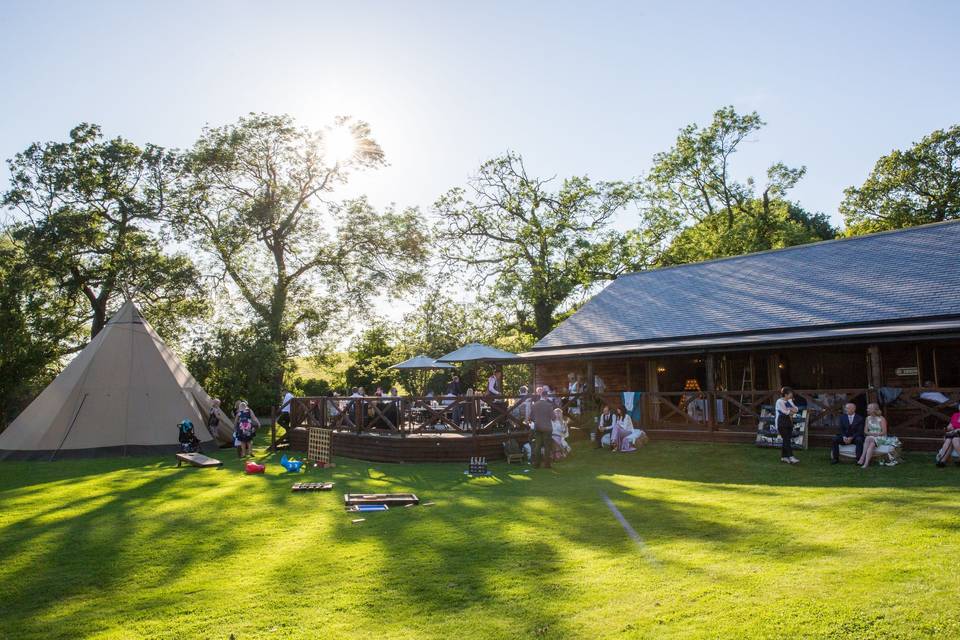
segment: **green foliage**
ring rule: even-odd
[[[8,162],[12,182],[2,201],[20,214],[9,233],[21,248],[27,261],[55,286],[64,298],[72,302],[72,321],[89,324],[91,337],[96,335],[129,290],[161,334],[168,338],[178,335],[185,322],[201,317],[206,309],[198,271],[186,254],[167,255],[156,229],[166,211],[176,160],[173,154],[151,144],[142,148],[123,138],[105,140],[98,125],[82,124],[71,130],[69,142],[35,143]]]
[[[219,398],[225,410],[230,413],[238,400],[246,400],[261,417],[268,415],[271,407],[278,405],[280,398],[275,390],[275,375],[278,370],[285,371],[290,364],[284,362],[265,329],[253,325],[237,329],[219,328],[210,337],[195,339],[185,358],[186,365],[197,380],[211,396]]]
[[[758,193],[753,177],[742,183],[733,178],[731,171],[732,159],[742,141],[760,130],[765,124],[756,112],[740,115],[731,106],[716,111],[711,122],[705,129],[692,124],[682,129],[673,147],[655,156],[653,167],[647,179],[647,194],[651,223],[649,227],[658,238],[670,242],[658,262],[662,264],[675,264],[736,255],[800,244],[831,237],[835,234],[826,216],[819,214],[812,215],[786,200],[786,194],[805,174],[806,168],[790,168],[779,162],[768,167],[765,187]]]
[[[325,396],[334,395],[334,390],[326,380],[315,378],[309,378],[305,380],[301,378],[297,378],[292,386],[303,396]]]
[[[834,238],[836,234],[825,214],[809,214],[796,204],[780,200],[769,203],[769,210],[762,216],[764,228],[758,229],[760,215],[738,211],[734,212],[734,225],[728,228],[726,217],[722,214],[716,214],[682,230],[672,241],[661,257],[660,264],[666,266],[740,255],[771,249],[775,249]],[[747,204],[748,211],[762,206],[761,202],[753,201]]]
[[[373,395],[378,386],[386,392],[394,383],[395,371],[388,368],[400,361],[396,358],[395,337],[386,323],[377,320],[363,331],[351,344],[348,354],[353,362],[345,371],[345,380],[348,387],[363,387],[368,395]]]
[[[284,359],[294,345],[310,342],[315,348],[338,324],[363,308],[368,297],[385,289],[397,293],[420,281],[426,246],[422,220],[416,210],[378,212],[363,198],[334,205],[328,200],[334,187],[347,181],[353,171],[383,166],[383,154],[366,123],[341,118],[334,127],[316,132],[297,126],[291,117],[252,114],[231,125],[206,129],[185,159],[185,170],[178,199],[181,208],[177,218],[202,250],[212,255],[249,306],[256,321],[264,326],[277,353]],[[356,147],[347,157],[332,157],[331,140],[347,135]],[[274,383],[279,386],[281,373],[277,370]]]
[[[69,305],[57,292],[55,285],[29,264],[18,247],[5,236],[0,237],[0,354],[0,429],[10,422],[58,372],[61,360],[81,338],[84,327],[71,320]]]
[[[434,204],[440,219],[436,235],[443,238],[440,248],[443,258],[477,284],[492,283],[487,302],[508,310],[517,329],[536,338],[544,337],[555,325],[556,314],[577,295],[601,280],[609,279],[630,268],[633,257],[624,250],[630,246],[610,226],[612,216],[638,198],[635,185],[623,182],[596,182],[581,176],[567,178],[555,189],[551,189],[551,180],[528,175],[521,155],[508,153],[482,164],[478,173],[468,181],[468,188],[453,188]]]
[[[960,124],[947,129],[934,131],[906,151],[895,150],[878,160],[866,181],[859,187],[848,187],[840,211],[848,228],[847,235],[855,235],[949,220],[960,219]]]

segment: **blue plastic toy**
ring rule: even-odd
[[[280,458],[280,463],[288,472],[292,473],[296,473],[300,472],[304,461],[289,459],[285,454]]]

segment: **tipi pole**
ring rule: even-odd
[[[59,451],[62,447],[70,433],[78,417],[84,403],[89,394],[85,393],[74,415],[70,424],[56,450],[52,453],[49,461],[52,462]]]

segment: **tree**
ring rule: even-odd
[[[206,130],[186,157],[178,221],[184,223],[200,247],[214,257],[246,303],[252,321],[262,324],[282,361],[301,337],[319,337],[347,312],[354,315],[366,306],[365,299],[377,292],[401,293],[421,279],[420,266],[426,259],[427,237],[417,210],[376,212],[364,198],[337,204],[325,200],[335,187],[346,182],[353,171],[381,166],[384,158],[366,123],[343,118],[327,130],[311,131],[300,127],[288,116],[252,114],[231,125]],[[282,371],[277,369],[274,383],[277,392],[282,384]]]
[[[442,256],[450,265],[467,270],[467,278],[477,285],[492,281],[490,296],[497,303],[512,302],[516,325],[521,331],[537,338],[543,337],[554,327],[557,313],[579,293],[583,293],[599,280],[611,278],[631,267],[631,256],[625,251],[631,245],[609,227],[612,216],[638,197],[634,185],[623,182],[595,182],[585,177],[572,177],[564,180],[556,190],[551,190],[552,179],[537,178],[528,174],[521,156],[511,152],[483,163],[477,175],[468,180],[468,188],[453,188],[434,204],[440,220],[437,232]]]
[[[195,378],[211,396],[221,399],[225,411],[230,414],[237,400],[246,400],[254,410],[262,415],[268,413],[277,400],[273,385],[277,368],[285,366],[265,330],[255,325],[236,327],[222,327],[214,330],[212,334],[195,338],[186,355],[185,363]]]
[[[456,302],[443,292],[444,288],[437,287],[424,295],[415,308],[404,314],[397,332],[395,357],[397,362],[422,354],[434,358],[438,358],[472,342],[490,343],[494,341],[496,315],[479,306]],[[423,393],[427,390],[443,391],[451,380],[454,370],[447,369],[422,371],[396,371],[397,378],[404,388],[413,392]],[[464,389],[474,383],[474,367],[467,365],[456,370],[463,376]]]
[[[741,143],[765,124],[756,112],[740,115],[731,106],[715,111],[711,124],[702,130],[694,123],[682,129],[673,148],[655,156],[653,167],[647,179],[647,195],[651,219],[664,237],[673,232],[677,234],[659,261],[665,265],[759,251],[811,241],[831,232],[824,215],[811,216],[785,199],[787,193],[805,174],[805,168],[791,168],[779,162],[769,166],[765,185],[759,195],[753,177],[740,183],[731,174],[732,158]]]
[[[688,226],[675,236],[660,258],[660,264],[664,266],[690,263],[719,258],[746,254],[769,249],[780,248],[831,239],[836,236],[836,230],[830,225],[829,218],[823,213],[811,214],[797,204],[782,200],[777,200],[767,204],[768,210],[763,219],[764,230],[757,229],[760,218],[757,214],[736,212],[733,228],[714,224],[711,219]],[[761,205],[756,200],[749,204],[751,209]]]
[[[59,369],[61,358],[71,352],[87,327],[72,320],[69,312],[70,303],[59,296],[53,283],[29,264],[18,247],[4,234],[0,239],[0,334],[3,338],[0,342],[0,430],[22,410],[46,384],[50,382]]]
[[[389,326],[383,321],[378,320],[371,324],[352,341],[348,354],[353,363],[346,369],[346,382],[349,387],[364,387],[368,395],[372,395],[377,386],[387,391],[393,384],[396,372],[388,367],[399,362],[396,355],[395,338]]]
[[[73,315],[81,322],[89,322],[89,336],[94,337],[102,328],[125,291],[135,292],[137,301],[149,312],[161,334],[173,336],[183,320],[199,316],[205,308],[198,272],[187,255],[166,255],[155,229],[167,206],[173,159],[171,153],[152,145],[141,148],[121,137],[105,141],[98,125],[82,124],[71,130],[69,142],[35,143],[8,162],[12,183],[2,202],[22,214],[10,231],[12,239],[20,246],[28,262],[46,274],[66,297],[75,301]]]
[[[859,188],[849,187],[839,208],[851,235],[893,229],[960,218],[960,124],[947,129],[934,131],[906,151],[895,150],[877,161],[869,177]]]

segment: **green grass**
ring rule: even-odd
[[[0,464],[0,638],[318,638],[681,638],[685,637],[956,638],[960,630],[960,469],[935,469],[928,455],[909,456],[906,464],[893,468],[830,467],[823,449],[800,453],[804,462],[792,468],[779,463],[776,452],[744,446],[653,443],[638,453],[618,455],[578,447],[573,458],[551,471],[496,464],[494,478],[468,479],[460,465],[387,465],[339,459],[337,469],[309,472],[310,477],[336,480],[334,493],[293,494],[279,466],[269,459],[267,476],[244,476],[232,451],[223,451],[223,470],[176,468],[167,458]],[[344,491],[414,491],[437,505],[370,514],[357,526],[341,506]],[[642,547],[630,540],[600,496],[607,494],[643,539]]]

